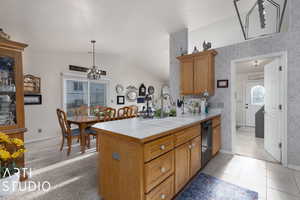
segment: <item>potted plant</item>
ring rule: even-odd
[[[17,167],[17,162],[23,155],[25,151],[26,151],[24,147],[24,143],[21,139],[15,138],[11,138],[7,135],[1,132],[0,133],[0,197],[2,197],[7,196],[18,190],[18,184],[20,180],[20,170],[18,165]]]

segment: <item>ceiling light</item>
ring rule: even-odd
[[[254,68],[259,67],[259,63],[256,59],[253,64],[253,67],[256,67]]]
[[[87,78],[91,80],[97,80],[101,79],[102,70],[98,69],[98,68],[95,64],[95,45],[96,41],[94,40],[91,41],[93,49],[92,54],[92,58],[93,66],[88,70],[87,74]]]

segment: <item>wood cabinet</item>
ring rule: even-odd
[[[181,93],[185,95],[192,94],[194,93],[194,79],[193,81],[194,73],[194,66],[193,59],[191,56],[190,58],[186,58],[181,60]]]
[[[173,130],[152,136],[148,139],[137,139],[99,129],[96,129],[99,135],[99,172],[99,193],[104,200],[121,200],[125,199],[140,200],[171,200],[197,173],[201,168],[201,121],[187,126],[177,128]],[[206,120],[212,119],[216,129],[220,124],[219,118],[212,117]]]
[[[146,193],[150,192],[151,190],[152,189],[168,177],[174,173],[174,151],[170,151],[170,152],[146,164],[145,165],[145,187]]]
[[[201,168],[201,136],[199,136],[194,139],[180,146],[175,149],[175,192],[178,193],[186,184]]]
[[[199,135],[198,137],[192,140],[191,143],[191,148],[190,165],[190,177],[193,177],[201,168],[201,138]]]
[[[191,144],[187,143],[180,146],[175,149],[175,192],[178,193],[185,184],[189,181],[190,173],[190,145]]]
[[[148,200],[160,200],[158,199],[165,200],[170,200],[173,198],[174,194],[174,175],[172,175],[164,181],[164,182],[154,189],[148,194],[147,194],[145,199]]]
[[[213,137],[212,152],[213,156],[217,154],[219,151],[221,147],[221,121],[220,117],[217,117],[213,119]]]
[[[28,46],[22,43],[11,41],[0,37],[0,105],[0,131],[7,133],[11,137],[18,138],[24,140],[25,125],[24,114],[24,99],[23,76],[22,55],[22,51]],[[18,165],[21,167],[24,167],[24,158],[19,161]]]
[[[218,53],[214,50],[211,50],[202,52],[178,57],[180,61],[181,65],[181,81],[180,79],[181,86],[181,95],[200,95],[204,93],[204,92],[208,92],[210,96],[214,94],[215,87],[215,83],[214,58]]]

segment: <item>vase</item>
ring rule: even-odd
[[[0,179],[0,197],[5,197],[10,195],[17,191],[18,189],[19,184],[20,180],[20,173],[18,172],[11,176],[4,178]]]

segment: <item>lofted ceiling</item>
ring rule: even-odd
[[[235,15],[232,0],[125,0],[38,0],[1,0],[0,13],[0,25],[6,32],[10,33],[13,39],[29,43],[31,49],[45,51],[61,51],[82,52],[87,53],[90,49],[89,41],[93,39],[97,40],[96,52],[116,54],[125,57],[137,66],[153,72],[162,80],[167,80],[169,71],[169,34],[187,27],[190,31]]]

